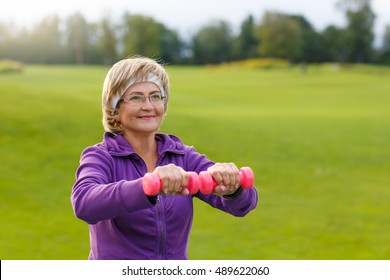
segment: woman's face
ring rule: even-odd
[[[150,82],[142,82],[134,84],[126,90],[121,99],[119,106],[117,119],[122,128],[124,135],[129,134],[146,134],[155,133],[161,126],[164,115],[164,100],[159,100],[158,95],[161,95],[159,87],[155,84]]]

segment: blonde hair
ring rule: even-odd
[[[114,108],[115,100],[121,97],[128,86],[130,82],[135,83],[147,81],[150,75],[156,76],[163,88],[161,90],[164,94],[165,97],[164,102],[164,111],[166,114],[169,96],[169,79],[166,71],[163,66],[153,59],[139,56],[134,57],[121,60],[113,65],[106,75],[104,82],[102,94],[102,101],[103,123],[105,131],[115,134],[122,134],[122,129],[118,125],[116,118],[118,111],[117,105]]]

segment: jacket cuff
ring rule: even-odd
[[[240,188],[237,192],[230,196],[223,196],[223,201],[224,205],[231,207],[240,207],[241,204],[246,204],[250,195],[250,190],[244,190],[244,189],[240,187]]]
[[[232,199],[239,196],[241,193],[243,189],[241,188],[243,187],[239,187],[233,194],[229,195],[224,195],[223,197],[227,199]]]

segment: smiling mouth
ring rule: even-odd
[[[139,116],[141,117],[137,117],[143,120],[149,120],[155,118],[155,116]]]

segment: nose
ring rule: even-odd
[[[145,109],[145,108],[149,109],[153,109],[154,107],[154,106],[151,102],[149,97],[148,97],[146,98],[145,98],[143,103],[142,104],[142,108]]]

